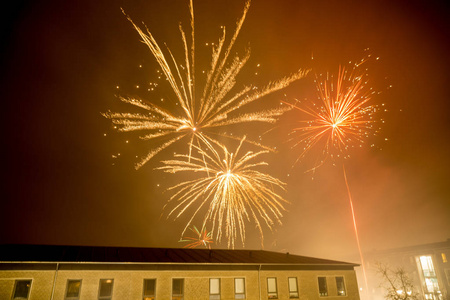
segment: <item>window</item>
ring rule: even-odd
[[[320,296],[328,296],[327,286],[326,277],[318,277],[319,293]]]
[[[13,299],[28,299],[32,280],[16,280],[15,282],[15,286],[14,290]]]
[[[172,281],[172,300],[183,300],[184,281],[184,279],[182,278],[174,278]]]
[[[114,280],[112,279],[100,279],[99,290],[99,294],[98,299],[101,300],[109,300],[112,298],[113,286]]]
[[[346,296],[346,291],[344,281],[344,277],[340,276],[338,277],[336,277],[337,295],[340,296]]]
[[[417,258],[419,270],[422,270],[420,275],[424,289],[426,299],[434,299],[434,295],[441,293],[437,276],[435,271],[432,256],[421,256]]]
[[[277,289],[277,285],[276,278],[272,277],[268,277],[270,278],[267,278],[267,283],[268,299],[277,299],[278,297]]]
[[[235,299],[245,299],[245,278],[235,278]]]
[[[295,298],[299,298],[298,287],[297,282],[297,278],[295,277],[289,277],[288,279],[289,293],[289,297],[290,299]]]
[[[80,295],[81,285],[81,280],[70,280],[70,278],[67,282],[66,294],[65,299],[69,300],[75,300],[79,299]]]
[[[143,300],[155,300],[156,294],[156,279],[144,279],[143,296]]]
[[[210,281],[210,300],[215,300],[220,299],[220,279],[216,278],[211,278]]]

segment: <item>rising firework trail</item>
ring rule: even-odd
[[[226,42],[226,31],[224,25],[222,35],[212,51],[212,57],[204,85],[196,85],[196,68],[193,0],[189,4],[191,20],[190,24],[191,30],[190,46],[185,32],[180,24],[181,37],[184,47],[184,58],[180,60],[175,58],[169,48],[164,52],[148,29],[144,30],[138,26],[127,16],[129,20],[139,34],[144,44],[148,46],[165,76],[175,97],[173,101],[180,109],[176,112],[136,98],[128,97],[118,97],[121,101],[138,107],[147,112],[136,113],[107,112],[102,115],[111,120],[117,130],[123,132],[139,131],[141,140],[154,141],[149,151],[136,165],[136,169],[140,168],[158,153],[174,143],[184,138],[189,139],[189,152],[192,152],[192,145],[206,145],[211,146],[211,142],[218,144],[217,137],[222,136],[233,137],[217,130],[224,126],[254,122],[274,123],[280,115],[291,108],[285,106],[256,112],[236,114],[237,110],[262,97],[286,87],[292,82],[305,76],[308,72],[302,70],[276,81],[271,82],[262,88],[248,86],[236,91],[236,78],[250,57],[248,49],[242,57],[234,53],[233,48],[250,6],[250,1],[247,1],[241,18],[237,21],[235,29],[230,40]]]
[[[343,172],[346,186],[349,199],[352,216],[354,229],[357,243],[358,249],[360,255],[364,278],[365,284],[366,292],[368,292],[368,285],[365,267],[364,260],[360,244],[357,226],[356,219],[354,211],[353,203],[348,183],[344,163],[343,166]]]
[[[302,126],[295,128],[292,134],[295,141],[294,147],[303,146],[296,163],[307,155],[312,148],[319,148],[320,153],[313,167],[309,171],[314,170],[322,165],[328,160],[334,161],[340,158],[349,158],[348,152],[350,148],[362,146],[367,138],[379,132],[378,123],[384,121],[375,119],[375,114],[380,111],[379,106],[370,104],[371,96],[377,93],[368,87],[368,76],[365,72],[361,72],[361,66],[367,61],[364,59],[354,65],[349,73],[344,67],[339,67],[339,72],[336,81],[327,73],[325,79],[316,75],[316,85],[318,97],[318,102],[303,106],[291,104],[291,106],[307,115],[307,120],[301,122]],[[357,227],[354,208],[345,170],[343,163],[344,178],[347,189],[357,244],[362,264],[365,283],[367,291],[367,280]]]
[[[192,226],[194,227],[190,228],[189,229],[194,233],[195,237],[191,237],[187,236],[182,238],[179,242],[185,242],[189,243],[187,244],[182,248],[195,248],[203,246],[206,248],[211,249],[211,245],[213,242],[212,234],[211,232],[206,230],[204,227],[199,231],[196,226]]]
[[[240,155],[240,151],[245,138],[243,138],[234,153],[229,152],[224,145],[217,145],[204,150],[194,145],[193,148],[200,156],[175,154],[175,159],[163,161],[164,167],[157,168],[171,173],[186,172],[199,174],[198,178],[180,183],[170,188],[174,193],[170,199],[168,204],[175,202],[174,207],[167,215],[177,218],[192,211],[190,218],[185,227],[182,235],[198,215],[203,216],[203,226],[211,222],[212,234],[219,243],[225,235],[228,248],[234,248],[236,239],[239,235],[243,246],[245,241],[245,223],[251,221],[255,223],[263,244],[263,223],[271,230],[274,224],[281,224],[282,211],[284,210],[283,204],[288,202],[274,191],[277,188],[284,191],[284,183],[269,175],[257,170],[268,163],[261,161],[254,161],[261,155],[269,151],[263,150],[256,152],[250,152]]]

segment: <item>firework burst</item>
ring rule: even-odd
[[[376,124],[383,121],[375,118],[375,114],[381,110],[377,105],[369,104],[372,96],[376,92],[368,86],[368,76],[365,69],[361,67],[367,60],[363,59],[353,65],[350,72],[343,67],[339,67],[339,71],[336,80],[328,74],[323,78],[317,75],[315,79],[319,102],[308,105],[291,105],[296,109],[306,114],[310,119],[301,122],[302,126],[294,129],[293,134],[297,134],[295,146],[303,145],[303,149],[296,162],[303,158],[314,147],[321,149],[321,154],[319,159],[311,170],[315,169],[325,163],[328,158],[335,159],[340,157],[345,158],[349,157],[348,151],[350,147],[362,146],[367,138],[378,133],[380,128]],[[357,227],[355,212],[345,169],[345,165],[343,163],[343,173],[348,195],[355,235],[364,275],[365,286],[367,290],[367,280],[364,263]]]
[[[200,174],[199,178],[180,183],[168,189],[176,191],[168,202],[176,201],[175,207],[169,212],[169,216],[177,218],[187,213],[190,208],[193,212],[182,234],[186,231],[200,211],[204,211],[203,226],[210,221],[212,225],[212,235],[220,242],[223,235],[228,239],[228,247],[234,248],[236,238],[240,235],[243,246],[245,238],[245,222],[253,221],[259,230],[262,243],[263,239],[262,225],[264,224],[271,229],[275,223],[281,224],[280,218],[284,209],[283,204],[287,202],[275,192],[274,188],[284,190],[284,183],[277,179],[255,169],[268,164],[262,161],[254,161],[261,155],[269,151],[263,150],[256,152],[248,152],[240,157],[239,152],[245,139],[244,137],[234,153],[230,153],[224,145],[216,145],[219,151],[212,147],[207,151],[193,145],[200,157],[179,154],[172,160],[163,161],[165,166],[158,168],[170,173],[185,172],[192,172]]]
[[[143,30],[127,17],[141,37],[144,44],[148,46],[165,76],[175,96],[174,101],[181,109],[177,113],[136,98],[119,97],[120,101],[139,107],[147,113],[131,113],[109,112],[102,114],[106,118],[110,119],[118,131],[125,132],[137,131],[142,133],[139,137],[144,140],[155,141],[155,145],[136,165],[137,169],[141,167],[159,152],[183,138],[189,138],[189,152],[192,152],[192,145],[202,143],[211,146],[211,142],[218,143],[217,139],[212,136],[229,136],[217,131],[218,127],[251,122],[259,122],[274,123],[280,115],[290,108],[285,106],[262,111],[239,114],[232,114],[238,109],[262,97],[286,87],[292,82],[305,76],[307,71],[300,70],[292,75],[270,83],[262,88],[247,86],[235,92],[236,77],[249,59],[250,55],[248,49],[242,57],[232,54],[232,50],[244,21],[250,5],[250,1],[246,2],[242,16],[236,24],[236,28],[229,42],[225,40],[226,32],[224,26],[222,35],[212,52],[212,58],[205,82],[201,87],[196,87],[195,68],[195,45],[193,0],[190,4],[191,26],[191,46],[189,47],[185,31],[180,25],[181,38],[184,46],[184,57],[181,61],[176,59],[170,50],[163,52],[159,45],[148,29]]]
[[[349,73],[344,67],[340,67],[336,80],[328,74],[326,76],[316,75],[315,81],[318,95],[318,101],[302,105],[298,103],[289,105],[305,114],[308,119],[300,121],[301,126],[294,129],[292,133],[295,143],[293,147],[302,147],[301,152],[296,162],[302,159],[311,149],[316,147],[322,150],[314,169],[324,163],[328,159],[349,158],[348,150],[353,147],[362,145],[369,136],[377,134],[380,128],[376,124],[383,121],[375,119],[374,115],[380,110],[378,105],[369,104],[371,97],[376,92],[368,86],[368,75],[360,69],[365,60],[361,60],[359,63],[355,63]]]
[[[203,227],[201,231],[198,230],[196,226],[192,226],[194,227],[189,228],[195,235],[195,237],[184,237],[178,242],[189,242],[182,248],[196,248],[202,246],[206,248],[211,249],[211,245],[213,242],[212,233],[208,231]]]

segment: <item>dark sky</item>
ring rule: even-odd
[[[188,29],[188,0],[124,1],[82,1],[20,1],[8,10],[9,20],[2,28],[3,49],[1,91],[6,112],[3,119],[4,155],[3,195],[0,208],[0,242],[5,243],[177,247],[181,231],[187,219],[167,220],[162,208],[171,194],[165,189],[178,179],[153,169],[170,153],[187,148],[174,146],[139,170],[134,170],[135,156],[144,154],[148,146],[133,135],[112,132],[110,122],[99,114],[108,110],[127,111],[129,107],[119,102],[115,95],[137,95],[154,102],[151,94],[136,90],[135,85],[144,86],[155,79],[157,66],[151,54],[119,9],[123,7],[136,23],[144,22],[159,42],[166,42],[176,55],[182,54],[178,25],[180,21]],[[234,50],[242,54],[250,46],[252,56],[237,86],[252,83],[261,84],[278,79],[301,68],[312,68],[318,72],[336,72],[338,65],[363,58],[367,47],[374,56],[379,57],[371,75],[371,82],[382,93],[373,99],[374,103],[384,103],[389,110],[382,115],[386,121],[381,134],[367,142],[378,145],[355,150],[345,164],[355,209],[363,251],[442,241],[450,237],[450,182],[449,177],[450,129],[448,85],[449,53],[448,11],[439,1],[414,1],[282,0],[260,1],[254,0]],[[321,167],[312,177],[303,164],[290,168],[299,154],[286,143],[287,132],[273,130],[264,141],[271,145],[277,145],[281,152],[267,155],[267,172],[288,183],[286,197],[291,203],[275,232],[265,231],[265,249],[327,258],[346,259],[357,252],[341,162]],[[200,0],[195,2],[197,48],[207,54],[196,57],[199,66],[207,67],[210,58],[205,43],[218,40],[221,24],[231,31],[244,6],[244,0],[220,1]],[[276,105],[280,99],[313,99],[315,91],[311,76],[293,84],[287,89],[264,98],[265,103]],[[248,224],[247,248],[262,248],[252,225]],[[235,128],[236,132],[255,134],[272,126],[250,126]],[[295,124],[296,113],[289,113],[284,119],[285,125]],[[170,88],[159,91],[170,95]],[[121,152],[120,159],[111,157]]]

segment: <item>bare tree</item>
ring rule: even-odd
[[[381,276],[383,280],[381,287],[385,289],[385,299],[394,300],[416,300],[420,299],[420,297],[407,273],[402,267],[398,267],[393,269],[386,265],[379,263],[377,265],[377,271]]]

